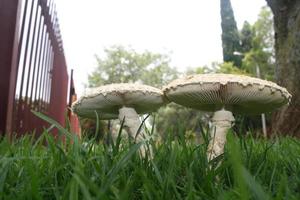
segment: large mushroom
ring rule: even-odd
[[[114,84],[106,85],[96,88],[90,90],[88,94],[82,97],[72,105],[73,111],[79,116],[89,118],[96,118],[95,110],[98,114],[100,119],[119,119],[120,121],[124,121],[124,126],[127,131],[131,137],[136,139],[137,142],[140,142],[145,136],[143,130],[136,136],[137,133],[141,124],[141,122],[138,114],[145,114],[150,113],[156,110],[164,104],[164,98],[163,94],[161,90],[150,86],[140,84],[126,83],[121,83],[119,84]],[[143,150],[142,152],[143,156],[145,153]]]
[[[211,130],[211,138],[207,152],[208,159],[211,160],[224,152],[224,146],[226,142],[226,135],[229,128],[231,128],[235,120],[232,113],[243,114],[256,114],[268,112],[288,103],[292,97],[285,88],[283,88],[272,82],[246,76],[226,74],[200,74],[198,75],[192,75],[172,81],[163,90],[167,98],[171,101],[184,106],[200,110],[214,112],[212,119],[213,132]]]

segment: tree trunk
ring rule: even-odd
[[[275,41],[276,61],[276,79],[278,84],[286,88],[293,95],[291,104],[274,113],[272,121],[272,133],[274,134],[291,135],[300,137],[300,0],[267,0],[268,4],[271,8],[274,15]]]

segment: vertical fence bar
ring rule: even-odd
[[[54,55],[54,51],[52,48],[52,54],[51,63],[50,74],[50,78],[49,82],[50,81],[49,85],[48,98],[48,109],[49,111],[50,104],[51,92],[52,86],[51,82],[52,84],[53,74],[54,59],[55,53]]]
[[[25,122],[24,124],[24,119],[28,118],[27,117],[26,112],[28,110],[26,106],[27,102],[26,103],[27,98],[25,93],[26,91],[26,83],[29,78],[29,72],[31,67],[29,64],[30,60],[30,50],[29,52],[30,45],[29,43],[31,42],[33,33],[32,27],[33,25],[34,8],[35,2],[31,1],[28,18],[24,15],[25,23],[27,30],[24,26],[24,32],[25,30],[27,34],[25,38],[25,44],[23,47],[23,40],[19,48],[20,48],[21,56],[22,52],[24,56],[22,61],[22,63],[20,58],[19,57],[18,68],[22,68],[22,72],[20,76],[18,77],[22,77],[18,80],[20,86],[19,91],[19,96],[16,114],[17,112],[17,122],[16,127],[17,125],[17,130],[19,130],[23,131],[27,128]],[[26,18],[28,19],[28,23],[26,25]],[[20,131],[16,132],[20,133]]]
[[[51,77],[53,61],[53,49],[51,45],[50,54],[49,60],[48,73],[47,77],[46,92],[45,98],[46,104],[46,110],[50,109],[49,108],[49,98],[50,94],[51,82]]]
[[[41,97],[42,103],[41,108],[42,106],[42,111],[45,111],[45,85],[47,77],[47,70],[49,58],[49,49],[51,44],[50,43],[49,37],[47,37],[47,43],[45,54],[44,70],[43,75],[42,88],[43,88],[41,92]]]
[[[39,111],[43,111],[42,104],[43,98],[42,100],[43,89],[43,85],[45,70],[46,55],[48,46],[48,34],[46,31],[45,38],[44,37],[45,41],[43,48],[42,61],[40,68],[41,66],[41,72],[40,77],[39,88],[38,103],[39,101],[38,106]]]
[[[47,88],[48,72],[49,68],[50,54],[51,44],[50,39],[48,42],[49,44],[47,48],[46,56],[45,69],[43,84],[43,91],[42,95],[43,103],[43,110],[46,111],[46,96]]]
[[[23,65],[26,66],[28,55],[28,51],[30,35],[31,31],[30,30],[32,22],[32,18],[33,12],[34,2],[31,2],[31,4],[29,12],[30,14],[29,13],[29,18],[28,31],[27,36],[25,40],[25,47],[24,52],[25,50],[24,57]],[[23,98],[22,96],[23,94],[24,80],[26,71],[26,67],[25,66],[22,72],[20,84],[20,93],[19,91],[20,96],[20,100],[24,99]],[[19,66],[20,68],[20,64],[19,62]],[[21,51],[23,50],[22,48]],[[21,104],[22,106],[22,103]]]
[[[1,93],[0,98],[0,135],[2,135],[6,132],[12,130],[12,123],[14,103],[15,90],[16,84],[17,66],[16,65],[18,48],[18,40],[20,25],[19,19],[20,19],[21,2],[18,0],[0,0],[0,36],[1,34],[0,41],[0,90]]]
[[[34,69],[33,70],[33,76],[31,84],[33,87],[30,94],[30,102],[31,108],[34,108],[34,98],[36,91],[37,85],[36,83],[38,71],[37,68],[37,64],[39,57],[39,52],[41,49],[40,47],[42,43],[41,42],[41,35],[42,35],[41,31],[41,27],[43,22],[42,23],[42,18],[40,14],[40,7],[38,4],[38,15],[39,21],[37,31],[37,41],[35,51],[35,57],[33,65]]]
[[[41,80],[41,69],[42,63],[43,57],[42,59],[45,42],[45,29],[44,22],[44,18],[42,15],[42,22],[43,24],[41,30],[40,30],[42,35],[41,38],[41,42],[39,52],[39,57],[37,65],[38,70],[37,71],[36,89],[35,95],[34,98],[34,106],[36,111],[39,111],[39,98],[40,84],[39,84]]]
[[[34,24],[32,30],[32,36],[30,52],[29,63],[28,75],[27,82],[25,88],[26,86],[25,97],[25,102],[28,103],[28,98],[30,98],[29,93],[29,89],[32,89],[30,88],[29,88],[31,81],[32,83],[31,79],[33,79],[32,71],[34,71],[34,65],[32,63],[34,57],[33,57],[35,52],[34,49],[35,49],[36,33],[38,17],[38,5],[37,1],[35,1],[32,3],[36,5],[34,10],[35,12],[35,17],[31,20],[34,20]]]

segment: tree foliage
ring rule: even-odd
[[[223,55],[224,64],[225,63],[231,63],[236,67],[249,74],[257,77],[257,67],[259,67],[261,79],[262,78],[270,80],[274,80],[275,63],[274,54],[274,34],[272,14],[268,7],[263,7],[260,12],[257,20],[253,26],[249,22],[245,21],[242,28],[239,33],[237,30],[233,12],[231,5],[230,0],[221,0],[222,33]],[[225,71],[232,72],[232,67],[228,68],[228,64],[224,65],[221,71]]]
[[[241,47],[240,51],[243,53],[247,52],[251,50],[253,46],[253,41],[254,35],[253,28],[249,22],[247,21],[245,21],[242,28],[240,32]]]
[[[169,56],[161,54],[145,51],[141,53],[137,52],[131,48],[120,46],[113,46],[105,49],[106,58],[101,58],[96,56],[98,66],[97,67],[92,74],[89,75],[88,80],[90,87],[94,87],[105,84],[116,83],[130,83],[138,82],[154,86],[159,87],[163,85],[167,82],[177,77],[177,73],[176,69],[169,66],[170,60]]]
[[[210,67],[206,66],[198,67],[194,69],[190,69],[187,71],[186,72],[187,75],[192,74],[199,74],[216,73],[232,74],[245,75],[250,75],[243,69],[241,69],[235,66],[234,63],[230,62],[222,62],[224,63],[213,62]]]
[[[241,57],[235,54],[234,52],[240,52],[241,47],[240,45],[240,41],[239,34],[234,16],[234,15],[230,0],[220,0],[221,10],[221,19],[222,37],[223,57],[223,61],[226,62],[233,62],[235,66],[240,67],[241,65]]]
[[[253,33],[251,45],[252,46],[250,50],[244,52],[244,56],[243,61],[242,68],[246,70],[249,74],[257,75],[257,67],[259,67],[260,71],[261,78],[270,80],[274,80],[275,65],[274,50],[274,32],[272,14],[268,7],[263,7],[260,12],[258,19],[252,27],[251,29]]]

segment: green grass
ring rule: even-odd
[[[152,140],[146,143],[153,146],[154,156],[153,160],[146,158],[140,158],[137,150],[141,144],[134,144],[120,138],[112,145],[99,144],[94,140],[78,140],[66,130],[51,121],[52,125],[59,128],[62,135],[66,137],[66,143],[56,141],[46,130],[38,140],[28,135],[10,142],[5,137],[0,141],[0,199],[129,199],[263,199],[300,199],[300,141],[292,138],[278,138],[270,140],[247,138],[238,138],[229,133],[225,153],[210,163],[206,160],[206,143],[199,145],[187,144],[183,136],[175,141],[168,140],[161,145],[154,145]],[[46,121],[51,119],[42,116]]]

